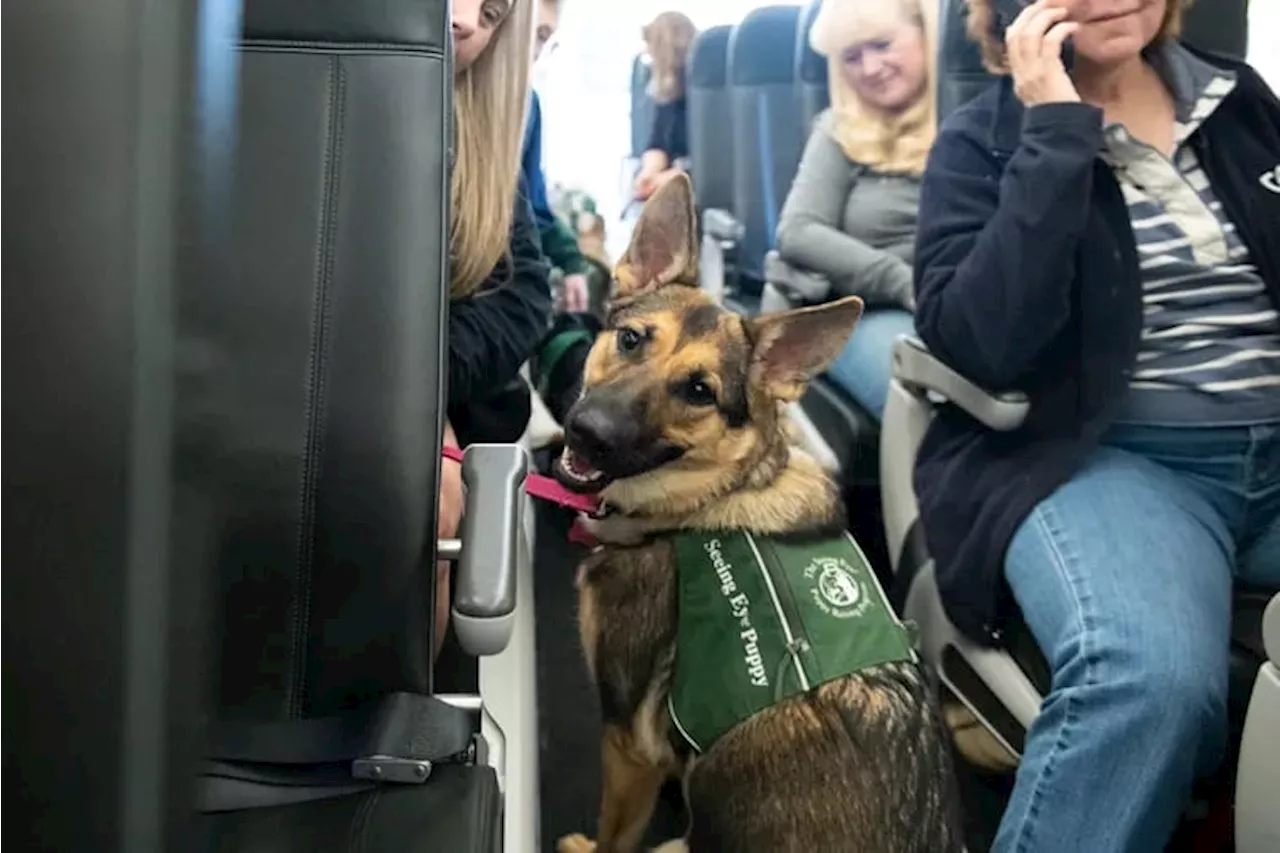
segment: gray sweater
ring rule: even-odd
[[[914,176],[882,174],[849,160],[833,136],[834,117],[829,110],[819,116],[808,141],[794,181],[781,213],[775,243],[781,259],[791,266],[822,275],[830,281],[834,295],[860,295],[870,306],[914,308],[912,272],[920,183]]]

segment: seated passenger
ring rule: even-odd
[[[513,441],[523,432],[529,411],[528,389],[518,372],[546,333],[551,307],[548,272],[530,205],[518,172],[533,34],[534,0],[452,0],[452,30],[454,49],[454,159],[451,178],[449,358],[447,403],[451,442]],[[456,537],[464,503],[458,464],[443,462],[438,536]],[[449,611],[449,563],[438,565],[436,612],[437,642],[442,641]]]
[[[829,280],[831,297],[859,295],[868,308],[846,347],[827,373],[879,420],[889,391],[891,347],[896,337],[914,332],[912,271],[920,178],[936,129],[933,70],[936,3],[913,0],[833,0],[823,5],[809,34],[813,49],[828,60],[832,106],[816,122],[779,219],[776,240],[778,255],[788,265]]]
[[[681,163],[689,154],[685,84],[686,66],[697,31],[691,20],[679,11],[667,11],[658,15],[642,31],[652,69],[649,93],[655,103],[655,113],[648,143],[641,160],[641,167],[634,184],[635,198],[645,200],[660,186],[683,169]]]
[[[1163,849],[1176,827],[1194,779],[1222,761],[1227,733],[1227,669],[1233,581],[1280,589],[1280,196],[1272,180],[1280,146],[1280,103],[1251,67],[1179,45],[1180,1],[1035,2],[1016,18],[1002,43],[993,24],[993,0],[970,0],[969,28],[991,70],[1008,76],[945,121],[923,179],[916,261],[917,327],[933,352],[977,383],[994,390],[1022,389],[1032,401],[1027,423],[1013,433],[994,433],[954,408],[940,408],[921,449],[915,480],[924,525],[950,615],[974,639],[995,643],[1015,601],[1051,666],[1053,685],[1028,735],[1014,790],[995,843],[996,851],[1143,851]],[[1074,71],[1064,70],[1060,49],[1068,37],[1074,42]]]

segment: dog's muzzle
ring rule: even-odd
[[[571,408],[565,419],[565,449],[554,470],[557,479],[567,487],[580,491],[599,491],[613,481],[639,475],[680,457],[684,452],[648,429],[642,406],[632,397],[605,390],[588,393]]]

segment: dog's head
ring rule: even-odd
[[[779,404],[799,399],[811,378],[826,367],[844,345],[862,311],[862,300],[852,297],[817,306],[749,319],[723,309],[698,286],[698,243],[692,189],[683,174],[667,182],[645,205],[626,253],[615,268],[614,294],[605,331],[597,338],[586,363],[582,396],[565,417],[565,452],[555,466],[557,478],[568,487],[586,493],[607,489],[606,498],[624,509],[660,507],[665,502],[685,503],[694,496],[716,494],[745,481],[770,453],[785,455],[788,439]]]

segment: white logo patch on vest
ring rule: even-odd
[[[1264,173],[1260,176],[1259,181],[1263,187],[1274,193],[1280,194],[1280,164],[1279,164],[1269,171]]]
[[[854,568],[838,557],[822,557],[812,561],[803,571],[804,578],[812,583],[810,593],[816,606],[827,615],[840,619],[853,619],[863,615],[874,604],[865,585],[860,581]]]

